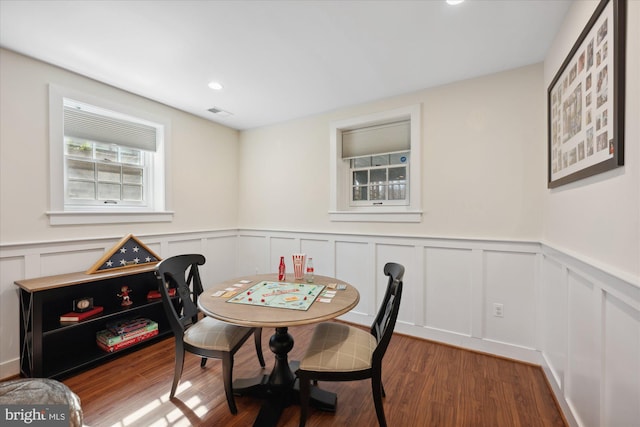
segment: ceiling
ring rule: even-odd
[[[563,0],[469,0],[457,6],[449,6],[442,0],[405,1],[69,1],[0,0],[0,46],[10,49],[239,130],[259,127],[530,64],[542,61],[571,3]],[[230,112],[227,118],[212,114],[207,110],[213,107]],[[213,91],[206,86],[212,79],[222,84],[223,90]]]

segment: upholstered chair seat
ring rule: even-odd
[[[242,341],[249,328],[239,326],[225,323],[209,317],[204,317],[199,321],[185,331],[183,339],[184,343],[199,348],[208,350],[225,351],[230,351]]]
[[[305,357],[300,363],[300,369],[307,371],[322,371],[347,372],[371,368],[372,355],[377,346],[376,338],[368,331],[340,323],[321,323],[315,328],[311,342],[311,346],[307,349]]]

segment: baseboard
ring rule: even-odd
[[[19,358],[16,358],[0,363],[0,381],[4,381],[8,380],[13,379],[19,376],[20,370],[20,362]]]

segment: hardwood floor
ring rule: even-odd
[[[387,423],[391,426],[405,427],[410,426],[562,426],[566,425],[543,375],[541,368],[401,335],[394,335],[384,360],[383,379],[387,396],[384,400]],[[169,338],[148,347],[62,381],[81,397],[85,425],[94,427],[111,426],[212,426],[238,427],[251,426],[262,401],[248,397],[236,397],[238,415],[231,415],[226,403],[222,382],[220,360],[209,360],[205,369],[200,369],[198,357],[187,354],[181,381],[174,399],[168,400],[174,366],[174,339]],[[311,410],[307,427],[342,425],[356,427],[377,425],[369,381],[358,381],[347,383],[320,383],[321,387],[339,394],[336,414]],[[235,355],[234,378],[252,377],[263,372],[258,363],[252,343],[248,341]],[[295,346],[289,355],[291,360],[299,360],[310,337],[313,326],[302,326],[289,329],[295,340]],[[278,426],[289,427],[298,426],[299,408],[291,405],[283,413]],[[274,358],[268,347],[269,338],[273,331],[265,329],[263,333],[263,347],[268,371],[272,367]]]

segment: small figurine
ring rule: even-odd
[[[132,304],[133,303],[130,298],[129,294],[132,290],[127,286],[126,285],[121,287],[121,293],[117,294],[117,296],[122,298],[122,302],[121,305],[124,306],[128,306]]]

